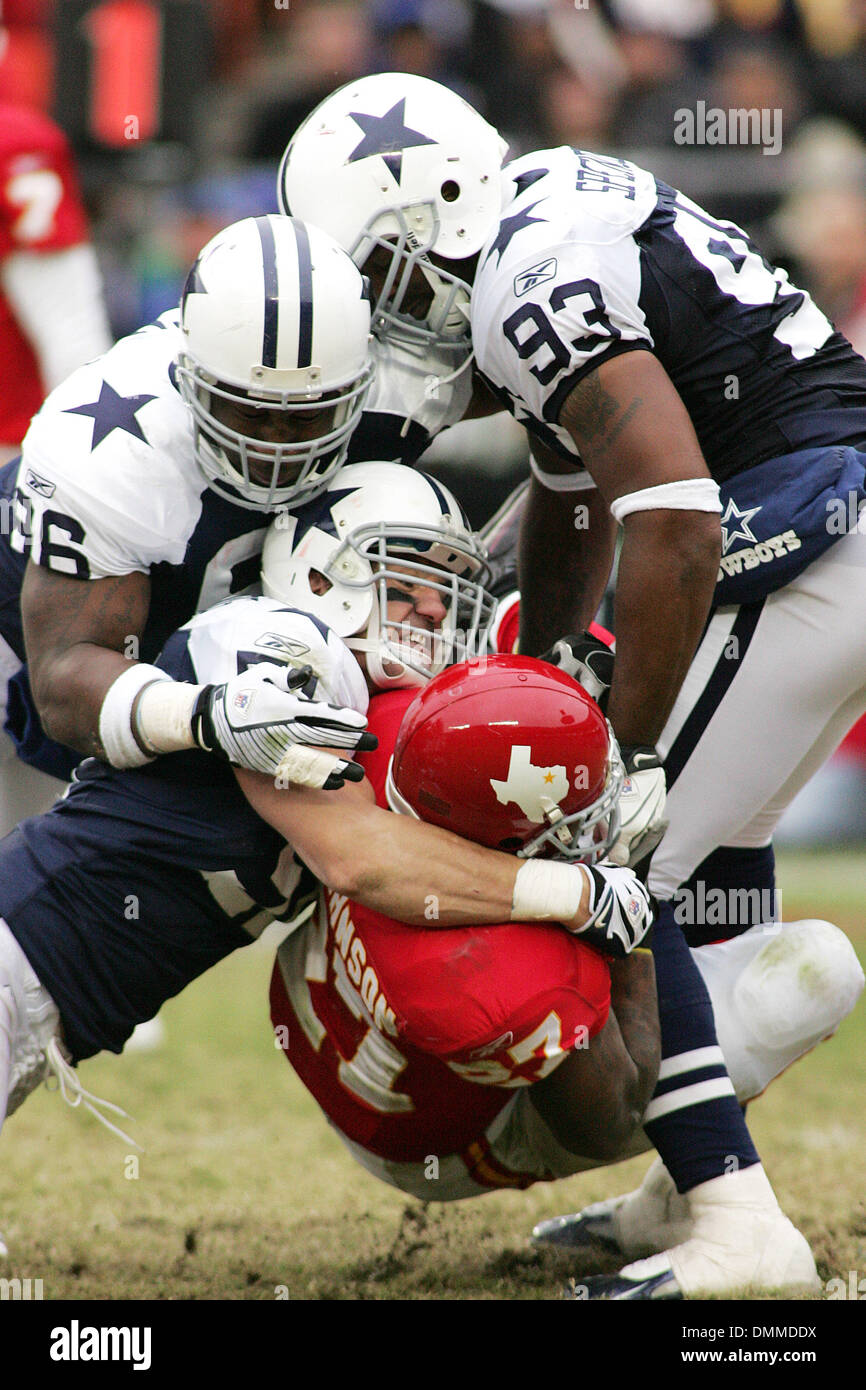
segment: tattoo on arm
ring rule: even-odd
[[[592,372],[574,388],[572,395],[574,418],[580,429],[579,445],[589,445],[596,455],[603,454],[610,450],[643,403],[643,398],[636,395],[624,409],[615,396],[605,390],[598,372]]]

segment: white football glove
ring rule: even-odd
[[[316,751],[320,746],[368,751],[376,746],[376,737],[365,732],[367,719],[355,710],[310,699],[299,690],[313,675],[309,667],[293,668],[278,663],[264,662],[252,666],[222,685],[202,687],[192,714],[192,728],[197,746],[233,764],[302,786],[331,790],[341,787],[346,780],[361,781],[363,769],[350,759]]]
[[[643,941],[653,924],[656,915],[654,902],[647,888],[630,869],[613,866],[604,862],[596,866],[581,865],[590,880],[590,917],[583,926],[572,931],[609,956],[622,959]]]
[[[656,750],[649,746],[621,746],[620,750],[626,774],[619,802],[621,821],[619,835],[609,854],[610,861],[616,865],[633,867],[653,851],[661,840],[668,824],[664,817],[666,794],[665,774]]]

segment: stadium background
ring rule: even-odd
[[[423,73],[464,93],[509,139],[513,154],[562,142],[634,158],[720,216],[736,219],[805,287],[860,351],[866,351],[866,0],[285,0],[5,0],[0,45],[0,100],[26,102],[54,114],[75,148],[117,337],[176,303],[187,268],[205,239],[236,218],[275,209],[274,173],[289,134],[323,95],[359,74],[392,69]],[[169,1006],[167,1048],[149,1057],[89,1063],[86,1083],[120,1096],[144,1118],[154,1170],[132,1215],[131,1183],[105,1135],[71,1119],[53,1097],[35,1097],[5,1136],[0,1222],[21,1254],[23,1273],[53,1250],[50,1297],[105,1296],[129,1282],[129,1297],[187,1288],[180,1296],[267,1296],[284,1284],[293,1296],[548,1296],[557,1264],[526,1257],[521,1236],[537,1216],[607,1192],[603,1174],[574,1181],[568,1200],[552,1190],[487,1199],[480,1212],[425,1212],[354,1172],[269,1045],[263,1002],[268,949],[256,947]],[[866,1216],[859,1194],[840,1175],[855,1171],[866,1133],[856,1095],[863,1081],[863,1009],[840,1035],[754,1109],[756,1133],[786,1205],[813,1241],[825,1277],[866,1265]],[[785,818],[780,878],[784,916],[826,915],[864,945],[860,904],[866,876],[866,735],[863,724]],[[447,478],[479,524],[526,471],[524,440],[506,416],[449,430],[425,458]],[[698,105],[781,111],[782,148],[677,144],[677,112]],[[256,1223],[266,1201],[279,1208],[293,1252],[288,1266],[273,1255]],[[197,1256],[206,1238],[217,1256],[207,1277]],[[122,1255],[128,1225],[135,1236],[136,1259]],[[267,1151],[266,1177],[251,1176]],[[177,1255],[166,1271],[164,1241]]]

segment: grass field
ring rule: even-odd
[[[96,1058],[80,1068],[85,1086],[125,1106],[136,1118],[132,1131],[144,1147],[136,1168],[130,1149],[82,1112],[71,1113],[56,1094],[39,1091],[9,1122],[0,1141],[0,1225],[11,1249],[1,1274],[43,1280],[44,1299],[552,1299],[568,1274],[600,1271],[612,1265],[531,1252],[525,1238],[536,1220],[633,1186],[648,1165],[647,1158],[552,1185],[436,1208],[400,1196],[354,1165],[278,1052],[270,1034],[266,993],[273,951],[258,945],[228,960],[164,1009],[167,1043],[155,1053]],[[866,1001],[832,1039],[781,1078],[750,1111],[750,1125],[783,1205],[812,1242],[822,1280],[866,1270],[866,1221],[862,1177],[866,1132]],[[843,926],[866,959],[866,854],[784,858],[778,867],[786,919],[823,915]]]

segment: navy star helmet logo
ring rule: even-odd
[[[435,145],[436,141],[405,125],[405,96],[381,116],[358,112],[349,112],[350,116],[364,133],[362,139],[348,157],[348,163],[379,154],[398,184],[401,180],[403,152],[407,149],[427,145]]]
[[[499,225],[496,237],[490,247],[485,258],[485,264],[495,251],[500,259],[497,264],[501,264],[502,256],[516,233],[532,224],[544,222],[545,218],[535,218],[531,216],[532,210],[543,200],[537,200],[527,208],[509,217],[503,218]]]
[[[91,418],[93,422],[91,446],[91,453],[113,430],[120,430],[144,442],[148,442],[136,417],[138,412],[156,396],[144,394],[126,397],[119,394],[103,379],[97,401],[66,409],[63,413],[76,414]]]
[[[183,317],[188,296],[192,294],[207,294],[208,290],[202,278],[200,270],[200,261],[196,260],[188,274],[181,295],[181,316]]]
[[[761,506],[740,511],[734,500],[730,498],[721,519],[721,525],[723,545],[723,554],[727,554],[736,539],[740,539],[750,544],[757,544],[757,538],[751,530],[750,522],[762,508]]]

